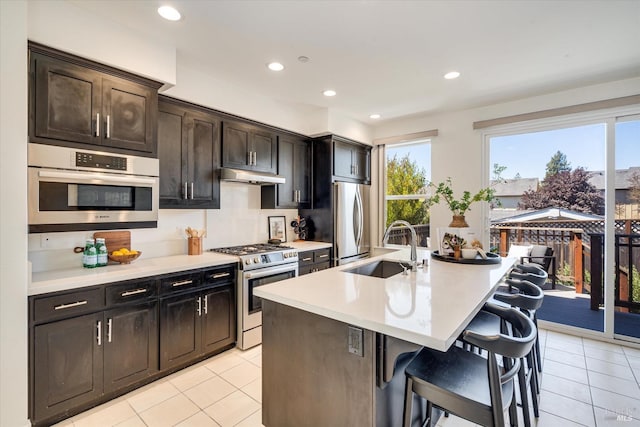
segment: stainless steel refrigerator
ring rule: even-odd
[[[335,182],[333,192],[334,202],[333,206],[334,258],[335,265],[343,265],[369,256],[370,248],[369,221],[369,197],[370,185],[366,185],[343,182]]]

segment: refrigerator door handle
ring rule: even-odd
[[[358,218],[356,230],[356,235],[355,239],[357,248],[358,246],[359,249],[362,243],[363,225],[364,218],[363,209],[362,197],[359,188],[355,193],[355,198],[357,210]]]

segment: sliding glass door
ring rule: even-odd
[[[580,117],[550,119],[496,129],[485,135],[492,173],[491,179],[500,203],[491,208],[491,245],[493,250],[500,253],[547,250],[553,257],[552,263],[541,263],[551,276],[545,287],[545,302],[538,314],[540,320],[587,335],[601,335],[605,337],[640,342],[640,191],[640,116],[623,116],[612,113],[593,113]]]

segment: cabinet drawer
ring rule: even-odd
[[[162,277],[160,287],[162,295],[171,293],[182,292],[195,289],[200,286],[202,276],[200,271],[193,271],[191,272]]]
[[[237,265],[231,264],[208,269],[203,271],[203,284],[208,286],[235,282]]]
[[[324,248],[326,249],[321,249],[314,251],[314,263],[318,263],[328,261],[330,260],[330,248]]]
[[[299,268],[313,263],[314,261],[314,255],[313,251],[306,251],[304,252],[300,252],[298,255],[299,264]]]
[[[111,306],[115,305],[141,301],[157,296],[158,292],[157,282],[153,279],[139,281],[139,280],[124,282],[111,285],[106,287],[106,302],[107,306]]]
[[[34,322],[39,322],[71,317],[90,312],[102,309],[104,306],[104,292],[102,287],[85,290],[34,298],[34,306],[33,316]]]
[[[328,259],[327,261],[315,264],[313,267],[313,271],[319,271],[327,269],[331,267],[330,265],[330,261]]]

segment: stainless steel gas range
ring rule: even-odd
[[[269,244],[256,244],[252,245],[210,249],[216,252],[238,256],[240,263],[240,273],[238,277],[237,303],[238,309],[238,331],[237,346],[242,350],[261,344],[262,328],[262,316],[261,299],[253,295],[253,291],[256,287],[298,276],[298,251],[294,248]]]

